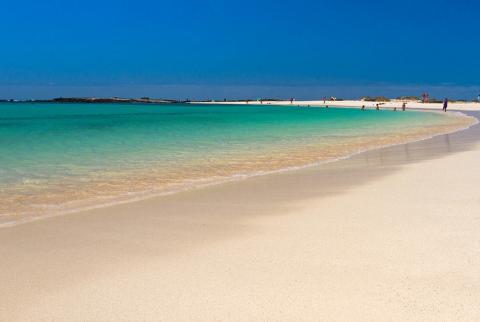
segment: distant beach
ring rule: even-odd
[[[392,99],[387,101],[381,100],[375,100],[373,101],[344,99],[334,100],[329,99],[323,100],[269,100],[267,99],[263,100],[259,99],[257,100],[213,101],[191,102],[194,104],[226,104],[233,105],[256,104],[290,106],[288,105],[298,106],[325,107],[361,108],[363,106],[368,109],[375,109],[377,104],[379,104],[381,109],[394,109],[401,110],[403,104],[405,104],[406,109],[429,110],[442,110],[443,103],[439,102],[433,103],[435,102],[424,103],[419,100],[403,99]],[[451,110],[460,111],[480,111],[480,102],[457,101],[453,100],[449,105]]]

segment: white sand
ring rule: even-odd
[[[442,110],[443,103],[424,103],[412,101],[407,101],[393,100],[389,102],[368,102],[359,100],[329,101],[331,100],[324,101],[322,100],[299,100],[292,103],[289,101],[263,101],[262,104],[269,105],[296,105],[317,107],[315,106],[323,107],[327,105],[330,107],[356,107],[360,108],[363,104],[367,108],[374,109],[377,103],[379,103],[382,109],[392,109],[396,106],[399,110],[404,102],[406,102],[406,109],[415,109]],[[476,102],[450,102],[448,106],[448,110],[467,111],[480,111],[480,103]],[[260,101],[231,101],[223,102],[220,101],[216,102],[191,102],[197,104],[229,104],[233,105],[256,104],[260,104]]]
[[[430,144],[415,144],[372,152],[328,167],[262,177],[186,193],[39,221],[0,230],[0,321],[200,321],[251,320],[406,321],[480,321],[480,146],[468,147],[462,152],[448,153],[460,144],[451,137],[446,136]],[[432,150],[446,155],[440,158]]]

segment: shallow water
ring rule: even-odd
[[[281,107],[268,106],[175,105],[7,103],[0,105],[0,225],[30,218],[57,214],[82,208],[130,200],[192,188],[201,185],[333,160],[367,149],[415,140],[455,129],[465,123],[464,119],[448,117],[435,113],[378,111],[353,109]]]

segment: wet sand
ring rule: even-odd
[[[468,130],[413,143],[366,152],[345,160],[312,168],[264,176],[159,198],[78,213],[0,229],[0,321],[39,321],[226,320],[414,320],[442,320],[471,321],[480,319],[480,202],[477,184],[480,180],[480,126],[476,125]]]

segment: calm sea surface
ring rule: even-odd
[[[124,201],[187,189],[201,185],[333,160],[365,149],[422,138],[452,126],[452,118],[433,113],[381,111],[350,109],[259,106],[93,104],[1,103],[0,108],[0,225],[38,216],[52,215],[77,209]]]

